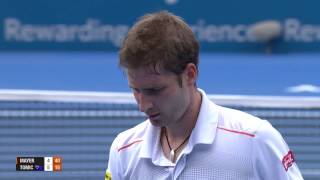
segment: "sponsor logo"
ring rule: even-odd
[[[286,171],[290,168],[295,161],[294,155],[292,151],[290,151],[283,157],[282,162],[282,163]]]

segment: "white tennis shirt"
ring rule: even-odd
[[[201,106],[198,118],[187,145],[180,154],[175,164],[165,157],[160,142],[160,128],[154,126],[147,120],[136,126],[119,134],[115,139],[110,149],[108,166],[106,178],[112,176],[112,180],[126,179],[139,180],[137,179],[149,180],[153,179],[206,180],[258,180],[262,179],[267,180],[298,180],[303,179],[297,165],[294,161],[294,156],[278,131],[272,127],[270,123],[243,112],[219,106],[210,101],[204,92],[201,89],[202,99]]]

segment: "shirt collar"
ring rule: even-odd
[[[160,142],[160,137],[161,129],[162,128],[153,126],[149,121],[148,119],[147,122],[148,120],[147,124],[146,133],[143,139],[143,140],[139,155],[140,158],[146,158],[151,159],[152,163],[156,165],[163,166],[172,166],[175,164],[171,163],[168,159],[166,159],[163,153],[162,148]]]
[[[140,154],[139,154],[141,158],[151,158],[153,154],[155,154],[160,142],[159,143],[160,132],[160,128],[158,127],[153,126],[149,121],[149,119],[145,120],[148,121],[146,126],[146,132],[143,138],[142,147],[140,150]]]
[[[202,98],[202,100],[201,105],[196,124],[193,130],[189,140],[188,147],[193,148],[194,145],[199,144],[212,144],[215,137],[217,125],[218,123],[218,114],[216,105],[209,99],[204,91],[200,89],[198,89],[201,94]]]

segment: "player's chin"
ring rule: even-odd
[[[149,119],[150,123],[154,126],[161,127],[161,123],[157,121]]]
[[[154,126],[161,127],[165,126],[164,125],[163,121],[160,120],[162,119],[151,119],[149,118],[150,123]]]

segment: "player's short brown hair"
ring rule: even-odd
[[[141,67],[151,67],[157,72],[158,67],[164,68],[164,70],[180,75],[184,71],[187,64],[192,62],[198,69],[199,44],[192,30],[181,18],[166,11],[163,11],[145,15],[140,18],[129,31],[124,41],[119,53],[120,57],[119,65],[123,68],[133,69]]]

